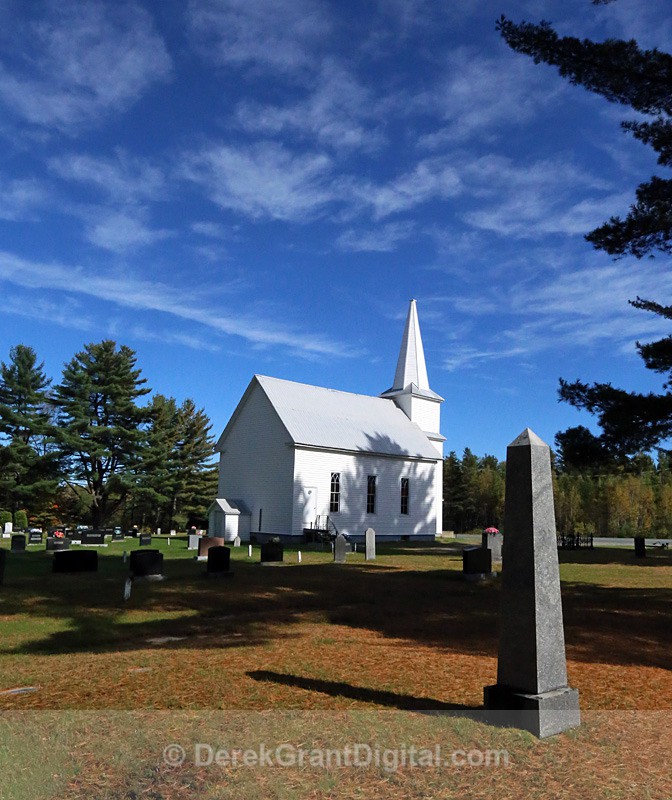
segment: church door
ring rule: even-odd
[[[311,527],[315,523],[317,516],[317,491],[316,487],[303,487],[303,527]]]

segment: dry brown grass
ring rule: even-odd
[[[340,569],[321,554],[305,554],[304,563],[266,569],[251,564],[238,552],[233,580],[209,583],[198,576],[203,567],[179,555],[173,543],[165,584],[137,586],[126,607],[119,598],[123,571],[112,557],[99,576],[68,585],[61,576],[19,574],[8,582],[0,619],[8,632],[1,645],[0,686],[40,685],[36,693],[0,697],[8,739],[55,719],[68,752],[58,794],[34,797],[177,800],[184,797],[411,797],[645,798],[671,800],[672,790],[667,763],[672,743],[669,724],[671,704],[669,613],[672,596],[672,558],[664,553],[639,564],[626,552],[564,555],[562,569],[569,680],[579,691],[585,722],[579,730],[540,743],[522,732],[488,727],[471,712],[481,706],[483,686],[495,682],[499,596],[497,581],[473,586],[459,580],[459,549],[450,546],[416,554],[399,549],[368,564],[359,556]],[[385,746],[442,744],[444,750],[487,746],[509,750],[510,768],[412,769],[279,769],[168,767],[161,760],[162,747],[171,742],[250,746],[256,742],[315,742],[337,747],[349,742],[382,742]],[[146,640],[160,635],[184,638],[154,646]],[[416,711],[454,711],[458,716],[421,714]]]

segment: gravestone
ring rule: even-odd
[[[43,535],[41,531],[39,532],[29,532],[28,537],[28,544],[42,544]]]
[[[492,717],[494,722],[525,729],[542,739],[580,725],[578,691],[568,686],[556,535],[550,453],[549,447],[528,428],[507,447],[504,525],[507,533],[503,545],[503,561],[497,683],[484,689],[485,708],[498,713]]]
[[[248,558],[251,558],[253,553],[252,554],[253,548],[252,544],[249,544],[248,547]]]
[[[634,536],[634,545],[635,557],[640,558],[646,558],[646,546],[645,537],[641,536]]]
[[[176,536],[176,532],[177,533],[175,529],[171,529],[170,532],[170,536]]]
[[[4,585],[4,578],[5,568],[7,557],[7,550],[3,548],[4,549],[0,549],[0,586]]]
[[[96,546],[104,545],[104,533],[101,531],[89,531],[81,533],[81,544],[84,545],[98,545]]]
[[[11,534],[13,531],[13,523],[11,522],[5,522],[3,532],[6,536],[7,535]]]
[[[115,528],[112,533],[112,541],[122,541],[126,538],[123,532],[120,528]]]
[[[345,563],[346,559],[347,542],[343,534],[338,533],[334,543],[334,562],[340,564]]]
[[[206,577],[227,577],[234,574],[230,571],[230,548],[223,546],[218,545],[208,548],[207,555],[207,562]]]
[[[188,550],[196,550],[199,548],[199,544],[201,537],[195,534],[189,534],[188,539]]]
[[[163,554],[158,550],[135,550],[130,553],[129,569],[133,578],[143,578],[149,580],[159,580],[163,578]]]
[[[234,547],[240,547],[241,545],[241,540],[240,536],[236,536],[233,543]]]
[[[478,580],[492,574],[492,553],[489,549],[473,546],[469,547],[465,547],[462,552],[463,560],[463,576],[468,580]]]
[[[97,571],[98,565],[98,552],[89,550],[64,550],[62,551],[54,552],[54,558],[52,568],[53,573],[66,573],[93,572]]]
[[[161,535],[161,528],[159,527],[157,527],[156,531],[156,535],[159,536]]]
[[[301,551],[297,551],[297,559],[298,563],[302,563],[302,555]]]
[[[69,549],[70,545],[70,540],[66,538],[51,537],[47,537],[46,542],[46,551],[55,552]]]
[[[376,556],[375,530],[371,528],[367,528],[365,532],[365,560],[375,560]]]
[[[11,534],[11,543],[10,547],[12,552],[22,552],[26,550],[26,539],[25,535],[21,534]]]
[[[284,548],[281,542],[277,542],[269,541],[269,542],[262,544],[260,550],[260,564],[267,564],[283,562],[284,556]]]
[[[139,543],[139,547],[151,547],[152,542],[152,538],[151,534],[140,534],[138,538]]]
[[[207,560],[208,554],[208,550],[213,547],[226,545],[223,537],[212,537],[204,536],[200,538],[198,549],[198,556],[199,560]]]
[[[503,534],[498,533],[483,531],[482,536],[482,548],[491,550],[492,562],[502,563]]]

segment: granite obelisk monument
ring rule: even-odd
[[[528,428],[507,447],[507,449],[500,634],[497,683],[484,689],[485,708],[494,712],[493,721],[526,729],[542,739],[580,725],[578,691],[568,687],[550,456],[550,448]]]

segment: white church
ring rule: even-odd
[[[245,541],[276,535],[286,542],[310,540],[314,532],[344,533],[354,540],[361,539],[368,527],[375,529],[377,540],[432,540],[442,529],[442,470],[444,437],[440,433],[440,405],[444,399],[430,389],[415,300],[410,303],[393,386],[376,398],[258,375],[253,377],[215,447],[220,454],[218,496],[209,509],[209,535]]]

